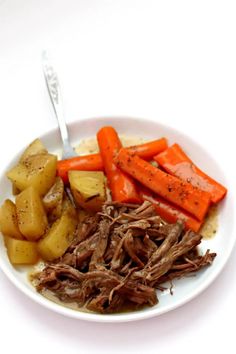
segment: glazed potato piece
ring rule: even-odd
[[[55,183],[54,184],[50,189],[43,199],[43,204],[45,209],[49,216],[50,220],[55,220],[59,217],[61,216],[62,210],[62,205],[64,190],[64,184],[61,178],[62,177],[56,177]]]
[[[21,233],[30,241],[34,241],[39,239],[45,232],[47,227],[47,220],[46,213],[43,206],[41,199],[37,191],[34,187],[30,186],[19,194],[16,198],[16,209],[18,221],[19,228]]]
[[[17,240],[9,237],[5,237],[5,243],[7,250],[8,256],[11,263],[15,265],[27,264],[30,265],[30,264],[34,264],[38,261],[39,257],[37,247],[37,243],[24,240]]]
[[[104,202],[106,197],[105,194],[105,177],[103,172],[83,171],[69,171],[69,180],[72,193],[76,203],[80,206],[86,210],[95,212],[101,210],[102,205]]]
[[[75,216],[69,210],[65,210],[60,218],[56,220],[44,238],[41,239],[38,243],[38,250],[43,259],[47,261],[51,261],[57,258],[62,256],[73,241],[74,235],[77,225],[77,221]]]
[[[23,239],[23,237],[19,229],[17,217],[16,208],[15,204],[10,200],[8,198],[3,204],[0,209],[0,231],[5,235],[18,239]]]
[[[55,181],[56,174],[56,170],[57,158],[55,155],[47,154],[30,155],[22,162],[18,164],[14,167],[7,173],[7,177],[11,180],[15,187],[21,191],[25,189],[30,186],[32,186],[37,190],[40,195],[44,195],[51,187]]]
[[[35,139],[25,150],[22,155],[20,159],[20,162],[24,162],[29,156],[41,154],[47,154],[48,152],[43,144],[40,139]]]

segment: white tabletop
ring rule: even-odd
[[[170,125],[192,135],[205,146],[220,162],[225,171],[235,172],[235,131],[233,121],[236,115],[236,55],[235,44],[236,22],[236,1],[201,0],[197,1],[119,0],[20,0],[0,0],[0,135],[1,165],[5,166],[15,152],[37,136],[57,125],[48,99],[41,67],[41,49],[49,49],[58,71],[62,87],[67,120],[72,121],[83,117],[118,115],[151,118]],[[65,318],[49,311],[28,299],[14,287],[0,270],[0,325],[1,353],[96,353],[180,353],[219,352],[235,353],[235,327],[232,323],[236,314],[236,249],[223,271],[213,284],[198,297],[182,307],[159,317],[139,322],[113,325],[91,323]]]

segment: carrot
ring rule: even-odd
[[[116,155],[122,146],[119,138],[117,133],[114,128],[108,126],[100,129],[97,134],[97,138],[100,151],[101,154],[105,172],[108,180],[108,184],[111,191],[113,201],[137,203],[141,201],[136,188],[135,184],[131,177],[127,175],[117,167],[113,161],[114,156]]]
[[[57,166],[57,171],[58,175],[62,178],[65,183],[68,183],[68,170],[80,170],[95,171],[99,171],[104,169],[101,155],[99,154],[91,154],[93,155],[80,156],[65,160],[58,161]],[[152,141],[142,144],[134,146],[127,148],[131,151],[137,153],[141,157],[148,160],[152,158],[155,155],[163,151],[168,147],[166,138],[162,138],[157,140]]]
[[[180,207],[191,214],[195,216],[198,220],[203,221],[210,204],[210,194],[195,187],[188,183],[182,181],[176,177],[166,173],[137,156],[122,148],[114,160],[119,168],[162,197],[167,200]]]
[[[132,146],[127,148],[129,151],[135,153],[140,157],[146,160],[148,160],[152,159],[152,157],[168,148],[167,140],[166,138],[163,138],[156,140],[145,143],[138,145]]]
[[[62,160],[57,162],[57,173],[63,180],[66,184],[68,181],[68,171],[71,170],[75,170],[96,171],[102,171],[103,169],[103,164],[102,159],[100,154],[92,154],[90,155],[81,156],[70,158],[71,159]]]
[[[198,232],[202,224],[202,222],[197,220],[189,214],[161,198],[156,196],[153,196],[151,192],[147,189],[142,188],[139,192],[140,196],[143,201],[146,200],[150,201],[154,206],[156,210],[158,215],[160,215],[163,219],[169,223],[175,223],[176,221],[180,219],[184,221],[186,230],[189,229],[193,230],[194,232]]]
[[[223,199],[226,193],[227,193],[227,189],[219,183],[217,182],[202,171],[193,163],[178,144],[174,144],[166,150],[153,158],[159,165],[169,173],[197,187],[202,190],[211,193],[211,202],[216,203]]]

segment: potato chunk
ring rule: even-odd
[[[54,223],[44,238],[41,239],[38,244],[38,250],[43,259],[49,261],[53,260],[63,255],[73,240],[75,229],[76,231],[77,222],[76,218],[68,211],[64,211],[61,217],[54,222]]]
[[[61,216],[62,210],[62,205],[64,190],[64,184],[61,178],[62,177],[56,177],[55,183],[54,184],[50,189],[43,199],[43,204],[45,209],[48,214],[50,221],[54,221],[59,217]]]
[[[39,257],[36,243],[24,240],[17,240],[9,237],[5,237],[5,243],[7,250],[8,256],[11,263],[15,265],[26,264],[34,264],[38,261]]]
[[[105,177],[103,172],[83,171],[69,171],[69,180],[72,193],[76,203],[83,208],[89,211],[97,211],[101,210],[102,205],[105,200]]]
[[[62,205],[62,209],[63,213],[66,212],[70,214],[71,216],[75,217],[77,216],[77,212],[68,195],[66,194],[68,193],[64,193]]]
[[[20,193],[20,190],[16,187],[14,183],[12,183],[12,192],[13,196],[15,196]]]
[[[20,162],[24,162],[29,156],[40,154],[47,154],[48,152],[43,144],[40,139],[35,139],[25,150],[22,155],[20,159]]]
[[[44,195],[51,187],[55,181],[57,157],[55,155],[47,154],[40,154],[36,155],[28,156],[23,162],[18,164],[14,167],[7,173],[7,177],[11,180],[15,187],[21,191],[25,189],[30,186],[34,187],[40,195]]]
[[[16,198],[16,208],[19,228],[21,232],[27,239],[27,240],[34,241],[38,239],[45,233],[47,226],[47,219],[45,211],[40,197],[38,193],[35,188],[31,186],[26,189],[19,194]]]
[[[10,200],[8,198],[1,207],[0,210],[0,231],[5,235],[15,238],[19,239],[23,239],[23,237],[19,229],[17,217],[16,208],[15,204]]]

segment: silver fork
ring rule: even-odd
[[[53,67],[48,58],[47,52],[43,50],[42,56],[42,60],[44,75],[49,94],[58,123],[60,131],[63,146],[62,159],[67,159],[72,157],[77,156],[73,148],[70,143],[69,138],[68,131],[65,120],[64,115],[62,104],[62,98],[59,83],[58,77]]]

